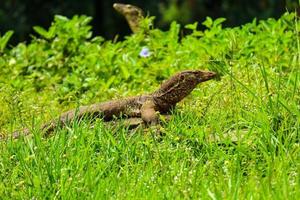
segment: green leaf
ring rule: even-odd
[[[39,26],[34,26],[33,28],[35,32],[36,32],[40,35],[47,39],[51,39],[52,36],[54,32],[52,28],[52,30],[53,31],[49,32],[43,28]]]
[[[66,17],[61,15],[55,15],[55,21],[61,21],[66,22],[70,20]],[[76,16],[75,15],[75,17],[76,17]]]
[[[3,52],[6,47],[7,44],[9,40],[13,34],[13,31],[9,31],[5,33],[0,39],[0,52]]]
[[[128,71],[127,67],[123,66],[125,65],[120,65],[121,70],[125,79],[128,79],[130,75],[129,71]]]
[[[197,29],[198,23],[199,22],[196,22],[192,24],[187,24],[185,27],[186,29],[195,30]]]
[[[208,17],[206,19],[202,24],[206,26],[207,28],[211,28],[213,24],[213,22],[212,18]]]
[[[213,24],[215,25],[213,26],[216,26],[220,24],[225,21],[227,20],[224,18],[219,18],[215,20]]]

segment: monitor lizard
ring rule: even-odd
[[[119,13],[124,16],[131,29],[133,33],[137,33],[140,29],[140,23],[141,21],[144,17],[144,13],[142,9],[136,6],[130,5],[131,4],[114,3],[113,6],[114,9]]]
[[[216,77],[216,73],[214,72],[198,70],[185,70],[174,75],[161,84],[160,88],[151,94],[142,95],[118,100],[114,100],[80,107],[76,109],[73,109],[62,114],[59,117],[41,126],[41,130],[46,136],[57,128],[61,128],[65,126],[69,123],[75,120],[82,120],[85,116],[93,119],[98,118],[103,118],[104,121],[108,121],[112,120],[116,117],[129,118],[141,118],[145,124],[155,124],[159,123],[159,115],[169,113],[176,105],[179,102],[193,91],[193,90],[199,83],[207,81]],[[20,131],[15,131],[12,136],[13,138],[17,138],[21,136],[30,134],[30,130],[27,128]]]

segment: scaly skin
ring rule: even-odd
[[[116,100],[84,106],[65,112],[57,119],[52,120],[48,123],[44,124],[41,128],[45,135],[47,135],[52,132],[55,128],[66,126],[69,122],[87,117],[92,119],[101,118],[106,121],[111,121],[114,117],[135,118],[141,118],[147,124],[157,124],[159,120],[159,114],[168,114],[176,105],[179,102],[185,97],[192,92],[192,91],[199,83],[207,81],[215,77],[216,73],[207,71],[195,70],[187,70],[176,74],[163,83],[158,90],[153,93],[152,94],[126,98],[127,99]],[[22,134],[26,135],[30,133],[29,129],[25,129],[22,131],[18,131],[14,132],[13,137],[16,138]]]
[[[114,3],[113,6],[114,9],[119,13],[125,17],[133,33],[135,33],[139,31],[140,29],[140,21],[144,18],[144,14],[143,10],[135,6],[128,4]]]

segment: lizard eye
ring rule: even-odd
[[[185,79],[184,75],[181,74],[179,78],[181,82],[182,81]]]

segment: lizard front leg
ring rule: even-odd
[[[149,124],[154,125],[159,123],[159,114],[156,110],[155,107],[156,107],[153,101],[149,100],[145,102],[144,102],[141,108],[141,117],[143,121],[147,124]]]

